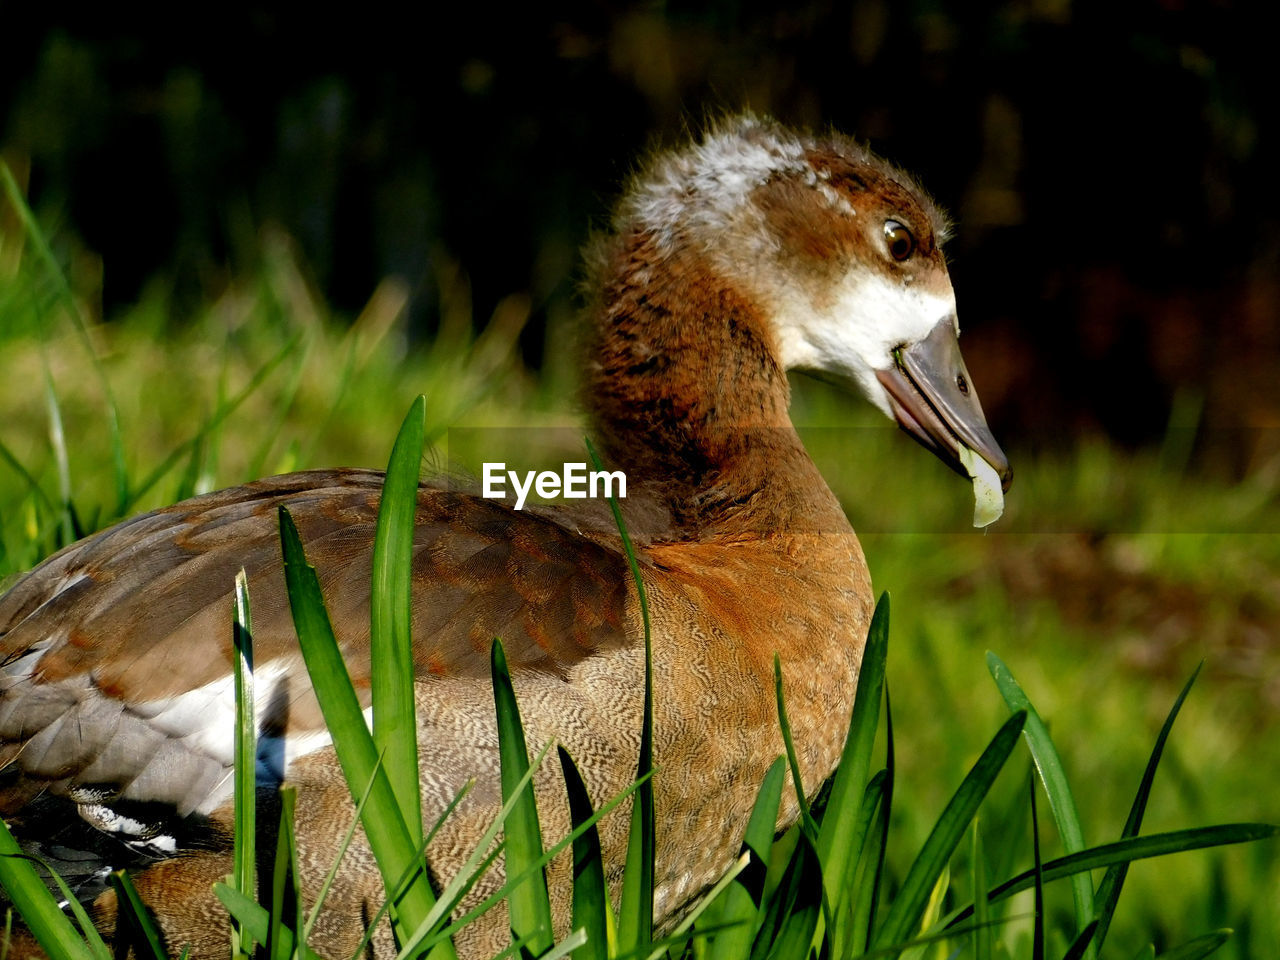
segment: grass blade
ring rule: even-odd
[[[62,898],[58,905],[65,911],[69,910],[79,930],[83,932],[84,939],[95,952],[101,949],[104,955],[108,952],[104,942],[84,907],[65,881],[49,864],[36,860],[47,873],[57,888],[57,895]]]
[[[393,920],[401,931],[415,929],[436,904],[423,863],[414,859],[415,848],[400,814],[400,809],[380,763],[329,621],[314,568],[307,563],[297,530],[286,508],[280,507],[280,523],[286,582],[292,614],[303,655],[341,766],[354,799],[372,782],[361,822],[387,888],[393,891],[402,876],[412,872],[414,878],[394,902]],[[451,960],[456,956],[450,943],[442,942],[433,951],[434,960]]]
[[[920,935],[908,941],[884,947],[870,949],[857,956],[862,960],[871,960],[871,958],[904,958],[904,951],[915,948],[953,940],[971,932],[971,926],[966,925],[953,929]],[[950,953],[936,954],[949,959],[957,955],[963,956],[961,948]],[[992,926],[998,925],[1000,921],[995,921]]]
[[[0,884],[29,930],[49,956],[67,960],[106,960],[112,955],[91,925],[86,931],[88,943],[64,913],[35,869],[29,857],[23,853],[4,822],[0,819]]]
[[[541,960],[557,960],[578,950],[586,943],[587,937],[586,931],[582,929],[575,929],[562,941],[542,955]]]
[[[502,795],[505,802],[514,802],[504,824],[506,869],[511,877],[525,872],[544,853],[534,792],[527,776],[529,765],[524,732],[505,655],[500,641],[495,639],[491,649],[491,669],[497,719]],[[550,906],[544,870],[538,869],[512,891],[507,899],[512,937],[525,941],[528,952],[537,957],[553,946]]]
[[[45,397],[48,416],[50,445],[54,456],[59,483],[59,488],[61,531],[61,541],[63,545],[71,543],[78,539],[72,511],[72,486],[70,476],[69,460],[66,445],[60,406],[49,369],[46,361],[45,374]]]
[[[609,904],[599,834],[592,820],[593,808],[585,785],[568,752],[561,745],[558,754],[567,792],[572,826],[576,829],[591,823],[573,842],[573,882],[571,927],[584,935],[583,943],[574,953],[574,960],[608,960],[607,936]]]
[[[1060,759],[1047,728],[1026,695],[1001,659],[989,650],[986,657],[989,670],[1001,694],[1011,711],[1024,711],[1027,716],[1025,733],[1037,770],[1044,785],[1059,834],[1068,854],[1085,849],[1085,842],[1075,802]],[[1077,930],[1085,928],[1096,916],[1092,880],[1086,873],[1071,878]],[[1096,957],[1096,948],[1086,951],[1086,958]]]
[[[280,789],[280,805],[279,826],[273,865],[268,934],[265,947],[268,960],[289,960],[298,948],[302,926],[300,907],[300,896],[296,883],[297,876],[296,845],[294,829],[296,800],[296,788],[288,787]]]
[[[1092,941],[1099,922],[1095,920],[1080,933],[1064,955],[1063,960],[1080,960]]]
[[[882,770],[868,783],[863,803],[863,815],[867,822],[862,847],[863,857],[855,876],[852,892],[836,912],[832,954],[837,957],[855,956],[867,949],[873,939],[875,918],[878,902],[878,890],[882,874],[891,790],[887,771]]]
[[[653,707],[651,629],[647,597],[633,545],[615,496],[610,496],[609,502],[635,584],[642,615],[645,656],[645,687],[641,739],[636,779],[640,782],[633,804],[621,901],[619,910],[618,949],[619,954],[640,948],[652,941],[652,928],[656,829],[653,784],[650,776],[653,766],[653,744],[652,739]],[[584,438],[590,456],[597,470],[603,470],[604,466],[589,438]]]
[[[22,480],[28,492],[44,505],[50,513],[57,513],[59,509],[49,497],[36,479],[13,453],[0,441],[0,460],[4,461]]]
[[[798,841],[780,887],[772,902],[750,955],[750,960],[806,960],[817,925],[822,916],[823,888],[818,855],[804,832],[799,831]]]
[[[1032,960],[1045,960],[1045,933],[1043,883],[1043,868],[1040,845],[1037,802],[1034,778],[1029,783],[1034,867],[1034,920],[1033,929]]]
[[[405,417],[391,453],[379,507],[373,555],[371,594],[371,691],[374,747],[383,758],[383,766],[412,845],[418,848],[423,839],[414,690],[415,673],[411,637],[411,580],[418,488],[425,421],[425,398],[419,395]]]
[[[950,887],[951,874],[949,864],[942,871],[930,892],[926,907],[918,927],[922,930],[929,930],[940,915],[943,901]],[[907,947],[900,955],[900,960],[924,960],[935,953],[927,943],[919,943]]]
[[[870,775],[871,755],[879,719],[887,650],[891,607],[889,593],[883,592],[878,600],[868,632],[859,674],[849,729],[817,841],[817,851],[823,870],[825,895],[834,915],[839,916],[842,912],[838,905],[852,885],[853,873],[861,856],[862,839],[855,837],[858,826],[858,806],[863,800]]]
[[[1155,775],[1174,722],[1203,665],[1201,662],[1196,668],[1180,692],[1163,724],[1152,751],[1121,835],[1121,839],[1138,836]],[[1096,902],[1101,904],[1094,936],[1095,950],[1101,951],[1104,942],[1117,906],[1120,893],[1127,875],[1128,863],[1124,862],[1109,867],[1096,892]]]
[[[1225,928],[1197,938],[1159,956],[1159,960],[1200,960],[1211,955],[1229,940],[1233,932],[1230,928]]]
[[[232,637],[236,714],[236,735],[234,751],[234,810],[233,869],[230,886],[251,899],[256,893],[256,719],[253,674],[252,621],[246,574],[242,568],[235,578]],[[234,960],[246,960],[253,955],[253,941],[239,921],[233,919],[231,935],[231,950]]]
[[[875,941],[876,946],[883,947],[903,942],[911,936],[927,905],[929,894],[990,788],[1012,751],[1022,730],[1027,715],[1019,710],[1002,726],[953,796],[912,865]]]
[[[986,892],[988,888],[986,871],[985,854],[983,847],[979,819],[975,818],[973,826],[973,834],[971,850],[972,887],[975,895],[974,909],[973,950],[974,960],[991,960],[992,954],[989,908]]]
[[[775,652],[774,658],[775,699],[780,729],[799,809],[799,820],[801,828],[807,835],[810,841],[816,844],[819,828],[811,814],[802,779],[798,758],[788,717],[785,706],[782,671],[779,655]]]
[[[886,744],[886,767],[867,785],[867,794],[872,795],[878,790],[879,817],[873,822],[876,827],[875,833],[861,833],[856,841],[862,848],[860,856],[860,879],[855,875],[851,934],[857,938],[852,941],[843,936],[843,948],[834,952],[837,957],[850,955],[855,942],[859,951],[870,949],[873,942],[884,870],[896,773],[895,747],[890,697],[886,683],[884,691]],[[866,836],[870,838],[871,846],[867,846]],[[838,916],[845,916],[843,910]]]
[[[163,938],[150,914],[125,871],[115,870],[109,876],[109,882],[117,896],[116,950],[130,949],[135,960],[168,960]],[[128,947],[121,947],[122,929]]]
[[[707,910],[704,916],[705,925],[716,925],[725,928],[712,938],[706,949],[704,960],[737,960],[748,955],[760,914],[769,857],[780,803],[785,771],[783,758],[778,757],[770,767],[761,783],[744,836],[742,853],[750,855],[748,864],[723,893]]]
[[[268,941],[270,926],[270,912],[254,899],[223,883],[215,883],[213,887],[216,895],[233,919],[247,934],[249,938],[263,944]]]
[[[1149,835],[1101,845],[1046,862],[1043,867],[1044,881],[1050,882],[1082,872],[1110,866],[1119,863],[1205,848],[1264,840],[1280,835],[1280,826],[1262,823],[1232,823]],[[1026,871],[992,888],[989,894],[989,901],[996,902],[1029,888],[1034,883],[1034,871]],[[950,914],[941,922],[949,926],[968,918],[974,912],[971,904]]]

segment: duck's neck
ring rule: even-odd
[[[680,534],[766,535],[781,532],[847,532],[844,514],[801,444],[788,416],[789,386],[766,320],[752,302],[716,271],[703,253],[679,248],[664,255],[650,234],[632,234],[612,248],[588,346],[591,363],[584,383],[595,430],[612,465],[626,471],[629,485],[660,501]]]

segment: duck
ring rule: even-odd
[[[814,793],[839,762],[873,605],[870,575],[855,532],[791,423],[789,370],[815,375],[863,396],[963,477],[1002,496],[1013,474],[987,422],[960,352],[955,298],[943,251],[948,221],[915,179],[846,135],[799,131],[749,113],[717,120],[690,141],[643,162],[586,255],[582,403],[603,460],[628,478],[625,506],[651,614],[656,825],[654,920],[664,930],[710,888],[736,859],[758,785],[781,750],[772,668],[777,655],[803,783]],[[134,881],[173,950],[188,946],[194,959],[225,956],[229,921],[211,887],[229,873],[233,697],[229,620],[234,574],[244,568],[253,605],[260,773],[297,787],[297,838],[303,895],[316,892],[355,813],[298,648],[284,585],[276,512],[287,507],[319,578],[355,688],[368,697],[371,546],[384,475],[368,469],[323,469],[267,478],[137,516],[65,548],[26,574],[0,598],[0,811],[21,837],[69,823],[147,859]],[[423,816],[432,824],[470,779],[475,784],[426,849],[429,872],[441,884],[457,871],[501,805],[489,657],[492,638],[502,637],[531,750],[558,743],[574,758],[597,806],[621,792],[635,778],[643,707],[645,638],[637,591],[617,532],[596,503],[523,508],[427,478],[418,489],[413,566],[412,635]],[[322,956],[351,954],[383,898],[377,870],[357,834],[312,937]],[[563,782],[545,767],[533,779],[544,838],[564,837],[570,822]],[[510,941],[501,905],[456,935],[461,957],[492,956]],[[626,811],[599,824],[608,880],[616,896],[626,852]],[[568,929],[571,865],[563,855],[547,868],[556,930]],[[777,828],[798,818],[798,800],[786,790]],[[95,919],[110,930],[112,892],[95,900]],[[470,902],[501,886],[500,858]],[[394,942],[379,932],[371,952],[394,957]]]

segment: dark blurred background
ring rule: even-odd
[[[1128,445],[1160,438],[1177,409],[1219,442],[1217,463],[1236,473],[1275,451],[1280,363],[1280,202],[1274,98],[1274,36],[1245,1],[1084,3],[1073,0],[885,0],[777,5],[725,0],[703,4],[450,4],[447,19],[369,3],[321,16],[312,4],[224,5],[133,15],[112,5],[5,4],[0,81],[0,147],[62,245],[81,245],[103,258],[102,316],[137,300],[148,284],[167,284],[174,323],[255,264],[261,229],[275,224],[295,239],[318,288],[337,309],[355,314],[383,276],[400,275],[412,286],[411,334],[429,338],[437,322],[440,263],[457,262],[469,273],[477,323],[506,295],[527,290],[535,311],[521,347],[533,367],[563,345],[563,325],[574,309],[577,251],[643,150],[677,139],[709,113],[746,107],[804,126],[836,126],[918,173],[958,222],[951,255],[968,357],[996,432],[1016,443],[1049,443],[1092,428]]]

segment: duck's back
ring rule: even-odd
[[[328,741],[297,644],[283,580],[277,507],[289,509],[317,574],[357,690],[368,702],[370,561],[383,475],[370,471],[316,471],[273,478],[191,500],[123,523],[61,551],[15,584],[0,600],[0,807],[8,815],[45,791],[75,800],[92,822],[108,827],[114,804],[169,804],[177,815],[208,814],[227,797],[232,750],[231,605],[233,578],[242,567],[248,575],[253,615],[261,771],[279,778],[283,763]],[[422,486],[419,495],[414,554],[414,653],[419,676],[488,679],[491,639],[501,636],[513,666],[562,675],[590,652],[621,640],[628,584],[623,560],[615,552],[534,514],[462,493]]]

